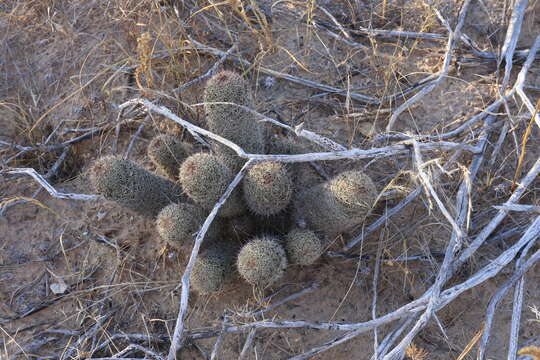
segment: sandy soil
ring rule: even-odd
[[[167,247],[161,240],[152,222],[107,201],[75,201],[55,199],[42,190],[32,201],[8,207],[0,220],[0,359],[56,357],[102,318],[98,333],[80,348],[88,350],[115,334],[126,333],[165,336],[172,334],[178,310],[180,281],[190,250],[178,251]],[[45,142],[50,133],[60,129],[49,141],[52,145],[82,133],[66,130],[98,127],[117,118],[117,105],[133,97],[144,96],[159,101],[184,118],[204,126],[203,110],[190,110],[181,104],[201,102],[202,83],[176,96],[169,90],[205,72],[217,59],[192,52],[173,52],[186,39],[169,9],[150,2],[117,1],[0,3],[0,54],[0,140],[26,145]],[[382,261],[377,289],[373,287],[374,258],[380,248],[386,258],[444,252],[452,230],[430,199],[422,195],[350,253],[370,256],[364,261],[324,256],[310,267],[290,266],[282,281],[261,293],[238,279],[222,292],[207,297],[192,293],[186,326],[191,330],[221,327],[224,313],[240,324],[254,320],[237,314],[261,308],[262,299],[277,292],[276,297],[262,304],[271,304],[315,283],[317,289],[265,313],[263,319],[352,322],[371,320],[373,295],[377,293],[377,316],[383,315],[421,296],[431,286],[441,261]],[[368,54],[306,30],[306,24],[274,10],[271,47],[229,19],[228,26],[240,32],[239,50],[246,59],[279,71],[378,97],[397,92],[439,69],[444,53],[444,41],[386,40],[371,41],[358,37],[358,41],[374,49]],[[253,89],[257,110],[295,126],[303,122],[306,127],[345,145],[368,148],[374,145],[369,134],[382,132],[388,120],[388,106],[368,106],[331,96],[318,96],[315,90],[265,75],[255,69],[245,69]],[[448,131],[489,104],[497,95],[496,63],[467,62],[468,52],[460,46],[449,77],[420,102],[401,115],[395,130],[427,134]],[[513,271],[510,265],[500,275],[466,293],[441,311],[414,341],[416,350],[407,354],[410,359],[456,359],[483,326],[487,304]],[[507,200],[516,168],[517,148],[529,119],[518,101],[509,104],[514,122],[500,153],[479,174],[473,199],[470,232],[475,235],[495,214],[494,206]],[[67,158],[51,182],[65,192],[93,193],[86,173],[93,160],[104,154],[124,154],[144,116],[123,121],[117,140],[113,126],[71,146]],[[419,184],[410,155],[369,161],[338,161],[321,164],[330,176],[345,169],[364,168],[381,190],[395,179],[402,195],[381,202],[366,221],[369,225]],[[357,9],[358,25],[366,26],[371,17],[373,27],[447,34],[425,3],[398,2],[385,6],[375,1]],[[333,339],[344,333],[301,328],[258,330],[248,359],[287,359]],[[504,30],[500,27],[507,5],[495,0],[472,6],[464,31],[484,49],[496,52],[504,40]],[[535,309],[540,301],[538,264],[527,273],[519,345],[540,342],[540,321]],[[119,70],[119,66],[143,63],[136,41],[145,30],[152,34],[154,54],[175,54],[152,63],[155,76],[152,90],[138,89],[134,77]],[[193,142],[188,134],[167,119],[154,115],[138,136],[129,158],[157,173],[146,155],[147,144],[158,133],[169,132]],[[505,360],[512,308],[511,291],[498,306],[487,358]],[[371,331],[315,357],[319,359],[371,359],[375,334]],[[29,177],[0,177],[0,202],[6,203],[32,197],[38,186]],[[448,284],[460,283],[511,245],[517,236],[484,247]],[[1,166],[33,168],[45,174],[60,155],[61,151],[31,151]],[[470,157],[465,154],[459,160],[463,167],[442,176],[437,189],[450,207]],[[527,12],[518,48],[528,48],[540,30],[540,2],[532,2]],[[204,359],[213,351],[214,338],[190,341],[182,351],[182,359]],[[237,359],[248,333],[226,334],[218,359]],[[193,21],[192,33],[205,38],[213,46],[225,49],[230,42],[225,32],[206,33],[203,21]],[[321,2],[342,24],[351,24],[351,2]],[[522,169],[528,169],[540,154],[537,128],[533,128]],[[496,232],[528,224],[531,214],[513,213]],[[460,4],[444,0],[436,6],[454,26]],[[540,68],[535,64],[528,78],[530,97],[536,101],[540,84]],[[129,343],[119,340],[90,356],[99,357],[118,352]],[[521,203],[538,204],[538,180],[532,184]],[[346,241],[360,232],[361,228],[334,240],[328,249],[339,251]],[[444,165],[449,155],[443,152],[430,154],[430,159]],[[379,342],[393,326],[386,326],[376,330]],[[12,148],[0,148],[2,160],[16,153]],[[72,335],[48,332],[51,328],[73,331]],[[155,342],[153,348],[165,353],[168,347]],[[89,353],[72,353],[72,358],[89,358]],[[495,133],[490,138],[490,150],[498,139]],[[44,346],[27,347],[43,338]],[[464,359],[476,358],[474,349]],[[234,64],[226,62],[226,69],[235,69]],[[474,144],[473,136],[461,139]]]

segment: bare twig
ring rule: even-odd
[[[511,74],[511,70],[513,63],[513,58],[521,30],[525,10],[528,4],[528,0],[518,0],[514,5],[511,17],[506,34],[506,37],[502,47],[500,59],[504,58],[506,60],[505,67],[505,73],[502,84],[504,88],[508,82]]]
[[[230,102],[207,102],[203,103],[197,103],[190,106],[202,106],[211,104],[214,105],[229,105],[238,107],[252,114],[256,117],[265,122],[268,122],[285,129],[296,134],[297,136],[302,137],[318,145],[327,150],[334,151],[343,151],[347,149],[344,146],[335,142],[332,140],[310,131],[303,128],[303,123],[293,128],[290,126],[272,118],[266,116],[246,106]]]
[[[43,176],[38,173],[32,168],[17,168],[13,169],[9,169],[2,172],[8,174],[25,174],[30,176],[36,181],[52,196],[56,198],[87,201],[88,200],[95,200],[100,198],[100,196],[96,195],[65,193],[57,191],[56,189],[45,180]]]
[[[377,304],[378,284],[381,262],[383,247],[383,243],[382,239],[380,239],[378,244],[376,258],[372,288],[373,286],[372,307],[372,318],[374,321],[377,317]],[[377,326],[373,329],[374,337],[374,353],[376,356],[378,347],[379,347]],[[381,237],[384,235],[384,231],[381,235]]]
[[[121,358],[122,356],[134,351],[138,351],[142,352],[147,355],[151,356],[152,359],[157,360],[163,360],[163,356],[162,356],[155,352],[149,349],[139,345],[135,344],[129,344],[126,348],[111,357],[114,358]]]
[[[432,252],[427,255],[420,254],[416,255],[404,256],[400,256],[392,258],[390,257],[383,257],[380,259],[384,262],[392,263],[395,262],[421,261],[428,261],[432,262],[433,258],[437,258],[444,257],[444,253]],[[333,257],[343,258],[349,260],[361,260],[368,261],[372,259],[372,255],[353,255],[344,253],[340,253],[332,251],[327,251],[326,255]]]
[[[512,277],[503,284],[491,298],[486,311],[486,318],[483,332],[479,346],[477,358],[479,360],[483,360],[485,356],[493,322],[497,306],[510,288],[514,285],[517,280]],[[531,248],[535,243],[536,239],[532,239],[524,248],[521,253],[521,254],[516,263],[516,272],[520,271],[522,263]]]
[[[91,355],[107,347],[111,343],[119,339],[127,341],[137,341],[149,343],[153,342],[160,343],[164,343],[169,339],[166,337],[152,336],[141,334],[124,334],[118,333],[110,336],[103,342],[95,347],[91,351]]]
[[[23,153],[31,151],[41,151],[48,152],[56,150],[62,149],[72,144],[79,142],[88,138],[104,130],[105,126],[100,128],[96,128],[91,130],[86,133],[79,136],[55,145],[46,145],[28,146],[24,146],[16,144],[9,143],[5,141],[0,140],[0,144],[15,148],[16,149],[23,152]]]
[[[515,287],[513,301],[513,306],[511,322],[510,331],[508,353],[508,360],[515,360],[518,349],[519,333],[523,300],[524,291],[525,277],[521,277],[518,281]]]
[[[26,345],[22,348],[11,354],[7,359],[12,360],[18,359],[18,355],[23,354],[28,358],[27,354],[36,354],[38,349],[45,345],[58,339],[55,337],[44,337],[42,338],[38,338],[32,341],[31,343]]]
[[[460,257],[456,260],[455,267],[457,268],[463,265],[483,243],[507,215],[507,211],[503,210],[499,210],[499,211],[482,231],[476,237],[466,249],[461,253]],[[538,159],[526,175],[518,184],[518,186],[506,202],[506,204],[511,204],[517,202],[525,192],[530,183],[535,179],[540,172],[540,159]]]
[[[132,138],[124,154],[123,158],[127,160],[132,150],[132,148],[136,140],[142,131],[147,121],[149,120],[150,116],[148,113],[147,115],[141,123]]]
[[[66,147],[50,169],[49,170],[42,178],[46,179],[50,178],[56,175],[60,167],[65,160],[66,157],[69,152],[69,147]]]
[[[393,113],[390,118],[386,128],[387,133],[391,131],[397,119],[402,112],[409,108],[409,107],[428,94],[445,79],[449,71],[454,48],[457,40],[460,36],[461,30],[464,24],[470,1],[471,0],[465,0],[462,6],[458,19],[458,23],[453,31],[450,29],[449,35],[447,43],[446,52],[442,68],[437,75],[433,82],[422,89],[412,97],[398,107]]]
[[[420,153],[420,149],[417,142],[413,140],[414,153],[414,157],[418,173],[421,180],[426,190],[428,196],[431,195],[437,204],[441,212],[453,228],[453,231],[457,234],[460,239],[463,238],[464,234],[460,226],[448,211],[432,185],[427,174],[423,170],[423,161]]]
[[[310,80],[305,79],[292,75],[283,73],[261,66],[257,66],[257,71],[278,78],[282,79],[307,87],[315,89],[345,97],[349,97],[354,100],[365,103],[372,104],[378,104],[381,102],[376,98],[356,93],[348,92],[347,90],[337,88]],[[226,52],[201,43],[192,39],[191,44],[199,51],[221,56],[223,56]],[[228,58],[246,67],[251,68],[254,64],[240,57],[232,55]]]
[[[160,114],[178,123],[190,131],[210,138],[232,149],[240,158],[251,159],[259,161],[296,162],[306,162],[328,160],[353,159],[361,159],[394,155],[409,152],[409,147],[404,144],[398,144],[390,146],[365,150],[356,148],[348,150],[328,152],[323,152],[292,155],[273,155],[253,154],[247,153],[238,145],[224,138],[209,131],[194,125],[189,122],[178,117],[165,107],[156,105],[145,99],[137,98],[120,105],[121,108],[136,103],[143,105],[150,110]],[[475,153],[479,152],[479,148],[465,144],[441,141],[433,143],[421,143],[417,146],[423,151],[461,149]],[[304,130],[298,130],[305,134]]]
[[[181,292],[180,307],[167,360],[172,360],[176,359],[176,353],[180,347],[184,329],[184,322],[188,304],[189,298],[190,276],[198,254],[200,247],[208,229],[213,221],[222,205],[223,205],[244,176],[246,172],[255,162],[254,160],[248,160],[243,166],[214,207],[208,216],[197,234],[189,260],[181,280],[182,285]]]
[[[386,210],[383,216],[378,219],[372,224],[367,227],[356,237],[350,240],[343,249],[343,251],[348,251],[351,249],[384,224],[387,223],[388,219],[398,213],[416,198],[422,191],[422,186],[419,186],[412,192],[395,206],[393,208]],[[452,164],[458,159],[461,154],[461,151],[456,151],[448,162],[445,164],[444,169],[447,169],[448,166]],[[434,176],[432,177],[435,179],[438,177]]]
[[[90,338],[100,330],[101,330],[104,323],[113,313],[109,313],[108,315],[102,316],[97,320],[95,324],[82,334],[73,345],[70,345],[68,349],[60,356],[60,360],[66,359],[70,359],[76,351],[82,351],[81,346],[83,346],[89,338]]]
[[[245,360],[250,350],[252,345],[255,338],[256,331],[257,329],[256,328],[252,328],[249,332],[247,337],[240,354],[238,360]]]
[[[224,329],[226,328],[229,321],[229,315],[225,313],[223,316],[222,329],[214,345],[210,358],[210,360],[214,360],[218,358],[219,350],[224,338],[225,333]]]
[[[540,211],[540,206],[531,205],[515,204],[501,204],[503,205],[494,206],[495,209],[508,211],[525,212],[534,212],[539,213]]]
[[[524,90],[525,81],[526,73],[522,71],[520,72],[516,81],[516,86],[515,86],[517,93],[527,108],[531,116],[533,116],[536,123],[540,128],[540,113],[539,115],[537,109],[535,106],[530,100],[526,94]],[[531,48],[531,53],[535,53],[539,50],[540,46],[540,35],[538,35],[535,40],[534,44]],[[529,61],[533,61],[528,58],[526,65]]]
[[[237,44],[232,45],[227,51],[222,54],[217,62],[215,62],[213,66],[204,74],[196,78],[191,80],[176,88],[172,89],[173,92],[179,92],[185,90],[185,89],[203,81],[213,76],[225,61],[230,54],[237,49]]]
[[[495,112],[502,104],[513,96],[518,90],[524,88],[527,74],[535,59],[537,53],[540,47],[539,35],[528,53],[527,58],[520,71],[513,87],[506,95],[500,97],[488,106],[484,110],[467,121],[455,129],[446,133],[437,135],[415,135],[414,137],[418,140],[447,140],[460,134],[466,130],[470,129],[477,123],[491,113]],[[406,140],[411,138],[411,135],[401,134],[382,134],[375,137],[376,142],[380,142],[386,140]],[[529,100],[527,107],[531,115],[534,113],[532,104]],[[535,121],[539,122],[535,116]]]
[[[246,317],[253,317],[255,318],[275,308],[295,299],[304,295],[311,292],[319,287],[318,283],[314,283],[309,286],[274,303],[260,310],[252,312],[239,314],[239,316]]]
[[[441,295],[442,288],[446,282],[451,276],[452,270],[452,266],[455,256],[462,246],[462,241],[466,235],[466,230],[463,230],[467,218],[470,213],[470,195],[472,191],[471,186],[475,181],[476,176],[484,159],[484,155],[487,145],[489,130],[495,118],[494,116],[489,116],[486,121],[483,132],[478,142],[483,151],[475,155],[470,167],[468,176],[461,183],[456,198],[457,219],[452,218],[449,213],[445,214],[448,221],[452,223],[453,231],[449,242],[446,249],[444,258],[434,283],[426,293],[429,297],[429,301],[426,309],[414,326],[396,347],[386,355],[383,359],[391,359],[403,353],[412,341],[418,332],[425,327],[435,311],[436,305]],[[415,146],[415,153],[417,160],[417,164],[421,161],[420,155]],[[441,200],[438,200],[434,189],[430,190],[438,205]],[[444,214],[445,208],[441,203],[439,207]],[[420,176],[425,177],[418,164]],[[427,177],[424,181],[430,187]]]

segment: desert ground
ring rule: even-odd
[[[540,359],[540,248],[536,242],[540,234],[540,2],[523,0],[358,1],[228,0],[223,1],[83,0],[2,0],[0,8],[0,359],[309,359],[442,359]],[[379,195],[364,220],[355,227],[326,240],[323,254],[311,266],[289,265],[281,280],[265,288],[253,287],[235,273],[234,280],[219,292],[204,295],[181,285],[198,255],[198,239],[178,250],[160,239],[154,221],[99,196],[90,181],[89,169],[98,158],[111,155],[127,159],[160,176],[165,176],[146,155],[149,143],[159,134],[170,134],[193,146],[194,151],[207,151],[207,136],[181,124],[207,129],[202,96],[208,79],[222,70],[240,73],[248,84],[267,148],[279,137],[304,145],[311,161],[291,161],[304,175],[295,192],[325,181],[346,170],[361,170],[373,179]],[[247,240],[240,236],[231,240],[239,246]],[[282,236],[279,226],[267,230]]]

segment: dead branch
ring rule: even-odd
[[[155,352],[149,349],[139,345],[135,344],[129,344],[126,348],[111,357],[114,358],[118,358],[122,357],[122,356],[134,351],[138,351],[142,352],[147,355],[151,356],[152,359],[157,360],[163,360],[163,356],[162,356]]]
[[[513,299],[513,306],[511,322],[510,331],[508,353],[508,360],[515,360],[518,349],[519,334],[521,315],[522,308],[523,302],[524,291],[525,277],[521,277],[518,281],[515,287]]]
[[[314,283],[309,286],[274,303],[260,310],[251,312],[238,314],[239,316],[244,317],[251,317],[255,318],[260,316],[265,313],[275,308],[295,299],[304,295],[311,292],[319,287],[318,283]]]
[[[540,128],[540,113],[539,115],[537,109],[525,93],[524,89],[526,74],[525,72],[520,72],[516,81],[516,86],[515,86],[517,93],[525,105],[531,116],[533,116],[536,123]],[[538,35],[535,40],[534,44],[531,48],[531,53],[535,54],[539,50],[540,46],[540,35]],[[527,62],[531,61],[532,62],[534,58],[532,60],[528,58]]]
[[[84,134],[81,135],[74,138],[55,145],[46,145],[28,146],[24,146],[16,144],[10,143],[0,140],[0,144],[17,149],[19,152],[2,162],[5,164],[7,164],[14,159],[22,155],[27,152],[36,151],[49,152],[66,148],[72,144],[79,142],[88,138],[103,131],[106,127],[100,127],[102,128],[93,129]]]
[[[484,242],[507,215],[507,210],[499,210],[499,211],[482,231],[476,237],[466,249],[461,254],[454,266],[457,268],[464,264]],[[519,182],[518,186],[506,202],[506,204],[512,204],[518,201],[525,192],[530,184],[537,176],[540,172],[540,159],[538,159],[523,179]]]
[[[515,83],[511,90],[506,94],[493,102],[481,112],[470,119],[455,129],[446,133],[438,135],[415,135],[414,137],[418,140],[445,140],[454,137],[471,128],[482,119],[491,113],[495,112],[503,103],[509,99],[520,89],[523,91],[527,74],[535,59],[537,53],[540,48],[540,40],[538,39],[539,35],[536,39],[528,54],[527,58],[518,75]],[[411,138],[411,135],[401,134],[383,134],[375,136],[375,141],[381,142],[387,140],[406,140]],[[535,107],[531,104],[527,106],[532,115],[535,112],[530,110]]]
[[[0,173],[11,174],[25,174],[30,176],[36,181],[52,196],[56,198],[87,201],[90,200],[96,200],[102,197],[95,195],[81,194],[69,193],[65,193],[57,191],[54,187],[45,180],[43,176],[36,172],[36,170],[32,168],[17,168],[5,170]]]
[[[365,150],[356,148],[349,150],[326,152],[310,153],[295,155],[273,155],[253,154],[247,153],[240,147],[236,144],[224,138],[209,131],[194,125],[189,122],[178,117],[165,107],[156,105],[145,99],[137,98],[120,105],[121,108],[136,103],[143,105],[150,110],[160,114],[178,123],[190,131],[205,136],[221,143],[236,152],[238,156],[242,158],[260,161],[272,161],[292,163],[293,162],[301,162],[322,161],[348,159],[360,159],[389,156],[405,153],[409,152],[409,147],[404,144],[398,144],[390,146]],[[423,143],[417,144],[422,151],[462,149],[476,154],[479,150],[477,147],[465,144],[441,141],[433,143]],[[302,135],[307,133],[303,130],[299,130]]]
[[[184,329],[184,322],[187,311],[189,296],[190,279],[192,270],[195,264],[198,253],[207,231],[217,214],[222,205],[224,204],[233,191],[240,182],[249,168],[257,162],[253,160],[248,160],[243,166],[214,207],[208,216],[197,234],[189,260],[181,280],[182,287],[181,292],[180,307],[167,360],[175,360],[177,351],[180,347]]]
[[[133,147],[136,140],[142,131],[147,121],[149,120],[150,116],[148,113],[147,115],[141,123],[137,129],[130,142],[124,154],[123,159],[127,160],[128,159]]]
[[[272,118],[266,116],[246,106],[229,102],[207,102],[203,103],[197,103],[190,106],[203,106],[208,104],[227,105],[235,106],[244,110],[252,114],[256,117],[260,119],[260,121],[268,122],[282,128],[287,130],[316,144],[327,150],[336,151],[343,151],[347,149],[344,146],[335,142],[332,140],[310,131],[303,128],[303,123],[293,128],[290,126]]]
[[[496,309],[498,304],[510,289],[519,279],[512,277],[503,284],[491,298],[486,311],[486,318],[483,333],[479,345],[477,359],[482,360],[484,359],[491,331]],[[515,272],[519,272],[523,262],[532,246],[534,245],[536,239],[532,239],[523,249],[516,263],[516,268]]]
[[[386,130],[387,132],[391,131],[399,115],[419,100],[426,96],[428,94],[445,79],[449,71],[454,48],[457,40],[460,36],[461,30],[464,25],[467,12],[470,4],[470,0],[466,0],[463,4],[460,12],[458,16],[458,22],[454,30],[449,29],[449,33],[445,55],[442,68],[436,76],[436,78],[427,86],[422,89],[412,97],[402,104],[394,111],[389,120]]]
[[[224,329],[226,328],[229,321],[229,317],[227,313],[226,312],[223,316],[222,328],[220,333],[214,345],[210,358],[210,360],[214,360],[218,358],[218,356],[219,350],[224,338],[225,333]]]
[[[525,212],[533,212],[540,213],[540,206],[531,205],[515,204],[501,204],[503,205],[493,206],[495,209],[508,211]]]
[[[218,61],[214,63],[212,67],[204,74],[196,78],[191,80],[176,88],[172,89],[173,92],[179,92],[184,90],[192,86],[212,77],[223,64],[227,58],[231,53],[237,49],[237,44],[232,45],[223,55],[221,55]]]
[[[505,88],[509,81],[512,67],[514,54],[521,30],[525,10],[528,4],[528,0],[517,0],[513,7],[511,18],[507,29],[505,41],[504,41],[499,60],[499,65],[503,57],[505,60],[505,72],[501,87]]]
[[[243,347],[239,356],[238,360],[243,360],[247,357],[248,353],[250,350],[253,342],[255,338],[256,330],[256,328],[252,328],[249,332]]]
[[[67,359],[71,358],[75,352],[83,350],[81,348],[87,341],[90,338],[100,330],[102,329],[102,326],[105,322],[113,313],[109,313],[109,314],[99,317],[94,325],[91,327],[80,336],[78,338],[76,342],[68,347],[62,354],[60,357],[60,360]]]
[[[261,66],[257,66],[257,71],[278,78],[286,80],[290,82],[329,93],[338,95],[343,97],[347,97],[360,102],[370,104],[380,104],[379,100],[375,98],[361,94],[348,92],[347,90],[336,88],[332,86],[305,79],[292,75],[283,73]],[[226,52],[201,43],[191,38],[191,43],[194,49],[204,52],[219,56],[223,56]],[[232,55],[228,58],[239,64],[248,68],[252,68],[254,65],[250,62],[236,55]]]
[[[462,242],[466,235],[466,231],[462,230],[470,211],[470,200],[469,196],[472,192],[471,185],[475,180],[477,174],[484,159],[484,155],[487,145],[488,136],[491,125],[495,118],[494,116],[489,116],[486,121],[484,130],[479,139],[479,146],[484,150],[480,153],[475,155],[471,164],[468,175],[461,183],[456,198],[456,203],[455,207],[458,211],[456,220],[451,216],[438,198],[435,191],[422,171],[419,165],[417,165],[420,176],[425,178],[424,181],[438,204],[441,211],[452,225],[453,231],[450,240],[447,245],[444,258],[434,283],[426,293],[430,298],[425,311],[420,317],[414,326],[395,348],[382,358],[385,359],[391,359],[399,354],[403,353],[418,333],[421,330],[426,326],[429,320],[433,315],[443,287],[446,282],[452,275],[452,266],[455,256],[462,247]],[[415,146],[415,157],[418,164],[422,162],[420,155]]]
[[[394,207],[385,211],[384,215],[379,218],[372,224],[367,227],[356,237],[350,240],[342,250],[346,252],[351,249],[384,224],[388,222],[388,219],[398,213],[416,198],[422,191],[422,186],[419,186],[412,192],[408,195]],[[449,161],[444,165],[443,169],[446,169],[458,159],[462,152],[458,150],[454,153]],[[434,180],[436,180],[438,176],[433,176]]]

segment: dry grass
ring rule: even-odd
[[[181,276],[189,255],[161,245],[151,222],[137,218],[108,203],[52,199],[29,179],[4,173],[11,168],[33,168],[54,186],[78,193],[91,193],[86,180],[86,167],[102,154],[129,154],[131,159],[150,167],[144,151],[150,139],[158,133],[171,133],[196,144],[191,134],[166,117],[129,108],[119,116],[119,105],[133,98],[144,97],[198,126],[205,127],[201,104],[204,81],[172,91],[207,72],[221,57],[216,51],[232,50],[221,67],[241,72],[251,82],[257,111],[293,127],[300,125],[345,146],[367,149],[398,143],[382,135],[394,110],[425,87],[425,79],[443,69],[448,33],[444,20],[454,29],[462,2],[318,1],[181,1],[122,0],[88,1],[7,0],[0,4],[0,294],[0,359],[54,358],[77,359],[108,356],[166,358],[177,318]],[[539,156],[537,123],[518,98],[510,98],[493,113],[498,116],[489,130],[478,175],[471,175],[471,164],[477,156],[466,151],[430,151],[415,159],[411,143],[405,142],[411,152],[373,159],[319,162],[324,174],[334,174],[344,169],[364,169],[384,191],[364,226],[332,240],[327,253],[314,267],[293,268],[279,287],[262,292],[238,283],[221,293],[206,297],[191,295],[185,321],[187,330],[181,358],[210,358],[218,335],[225,327],[222,316],[227,311],[230,327],[264,319],[270,322],[307,320],[308,327],[257,328],[246,345],[247,329],[224,333],[216,352],[221,359],[237,358],[245,347],[247,359],[298,359],[323,345],[322,359],[371,358],[375,341],[386,355],[409,331],[418,318],[403,317],[404,323],[383,324],[363,335],[311,329],[320,322],[357,323],[379,318],[422,296],[436,280],[456,226],[468,235],[456,241],[456,250],[465,249],[497,214],[492,206],[504,203]],[[505,67],[487,55],[482,58],[457,39],[448,72],[441,83],[398,117],[393,135],[418,134],[435,136],[459,127],[498,98]],[[404,350],[409,359],[473,359],[487,305],[500,286],[517,270],[509,266],[494,279],[487,280],[431,316],[428,324]],[[519,240],[535,213],[511,212],[473,256],[440,285],[444,291],[469,279]],[[502,0],[471,4],[462,32],[481,50],[497,56],[504,42],[512,7]],[[500,303],[487,356],[505,358],[514,301],[510,297]],[[517,49],[530,48],[540,28],[536,17],[539,2],[529,3]],[[538,323],[520,319],[519,352],[533,356],[535,347],[521,348],[540,331]],[[480,121],[448,140],[477,147],[485,122]],[[527,272],[523,304],[532,307],[540,302],[540,294],[534,286],[538,265]],[[536,62],[527,74],[526,93],[537,104],[540,79]],[[531,182],[520,201],[525,204],[538,205],[538,182]],[[418,195],[393,217],[384,214],[419,187]],[[341,250],[367,228],[371,233],[347,254]],[[524,61],[518,50],[510,79],[512,84]],[[467,208],[464,212],[456,204],[463,183]],[[401,329],[387,349],[383,347],[385,337]],[[50,284],[66,284],[66,291],[54,294]],[[280,134],[285,130],[268,126],[269,134]],[[371,231],[369,225],[382,218],[381,226]],[[271,306],[256,316],[242,316]]]

